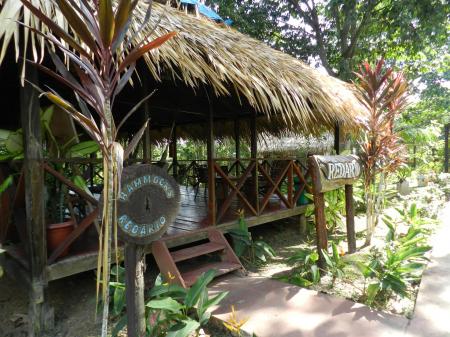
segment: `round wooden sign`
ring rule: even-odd
[[[138,244],[147,244],[160,238],[166,231],[169,225],[173,223],[178,213],[180,197],[179,187],[175,180],[164,170],[154,165],[134,165],[125,168],[122,173],[121,186],[118,202],[118,231],[120,236],[124,241],[131,242]]]

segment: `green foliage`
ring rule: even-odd
[[[281,277],[282,280],[302,287],[308,287],[314,284],[318,284],[320,281],[320,273],[318,268],[316,264],[319,258],[319,254],[315,251],[311,250],[299,250],[292,256],[288,260],[289,263],[295,265],[295,271],[290,275]]]
[[[352,78],[351,71],[364,60],[372,60],[382,54],[389,58],[409,67],[411,74],[421,68],[425,58],[435,58],[433,54],[448,43],[448,20],[449,8],[444,2],[429,0],[417,2],[412,0],[354,1],[333,0],[321,1],[283,0],[279,1],[267,0],[256,1],[244,0],[208,0],[210,4],[216,5],[220,15],[234,19],[234,27],[279,49],[305,60],[311,59],[318,60],[328,73],[345,80]]]
[[[236,255],[240,258],[244,258],[251,263],[262,262],[266,262],[268,258],[273,258],[276,254],[272,247],[268,244],[262,240],[258,240],[254,241],[248,227],[243,214],[241,214],[238,223],[238,227],[229,231],[229,233],[232,238],[232,243],[233,249]]]
[[[6,191],[11,185],[12,187],[13,181],[13,175],[9,175],[0,185],[0,195]]]
[[[409,227],[407,232],[403,234],[397,232],[397,224],[389,217],[384,217],[383,221],[389,229],[386,238],[386,246],[381,250],[374,248],[371,251],[369,262],[365,264],[356,261],[356,266],[363,276],[365,280],[370,282],[366,289],[364,294],[367,304],[372,305],[376,304],[381,305],[387,301],[394,293],[402,297],[408,296],[408,286],[418,281],[427,261],[425,255],[431,248],[426,242],[428,232],[422,228],[417,213],[417,209],[413,203],[408,212],[402,212],[403,219],[408,221]]]
[[[327,266],[327,272],[331,273],[332,279],[332,286],[334,285],[337,278],[342,278],[344,275],[344,268],[348,265],[346,261],[340,256],[338,249],[335,243],[332,241],[331,246],[332,254],[330,254],[326,251],[322,249],[322,253]]]
[[[216,271],[210,270],[200,276],[190,289],[185,289],[179,286],[163,282],[163,278],[159,275],[154,286],[147,295],[149,299],[146,304],[146,336],[151,337],[161,337],[165,336],[178,337],[186,337],[203,326],[209,321],[211,314],[209,310],[214,306],[218,304],[227,296],[228,292],[222,292],[217,294],[212,297],[209,296],[207,287],[214,277]],[[114,314],[123,314],[126,305],[125,298],[125,286],[122,280],[124,271],[123,268],[112,268],[112,276],[120,281],[110,283],[110,288],[114,290],[112,305]],[[113,336],[116,336],[126,325],[126,315],[123,315],[118,321],[113,330]]]
[[[344,224],[341,217],[345,214],[345,193],[343,188],[333,190],[324,193],[325,203],[325,216],[327,228],[332,234],[337,229],[342,228]],[[306,217],[310,217],[314,215],[314,204],[312,203],[307,206],[305,214]],[[312,201],[313,201],[313,195],[306,193],[306,197]]]

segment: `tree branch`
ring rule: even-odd
[[[320,24],[319,17],[313,0],[311,7],[307,1],[303,1],[307,8],[308,8],[308,12],[302,9],[300,0],[289,0],[289,2],[294,8],[301,17],[314,31],[317,45],[317,52],[320,59],[324,68],[325,68],[329,75],[337,77],[337,73],[333,70],[328,61],[327,54],[325,47],[325,42],[322,30]]]

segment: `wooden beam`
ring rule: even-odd
[[[130,337],[137,337],[144,336],[146,332],[145,314],[144,291],[145,254],[144,250],[144,246],[139,246],[128,242],[125,247],[125,267],[126,273],[125,277],[126,291],[127,317],[127,335]]]
[[[338,123],[335,124],[334,133],[334,149],[336,153],[336,155],[339,155],[340,153],[340,134],[341,132],[340,127]]]
[[[240,161],[241,157],[240,146],[241,145],[240,140],[240,122],[239,118],[236,118],[234,122],[234,126],[235,146],[235,157],[237,161]],[[235,168],[235,175],[238,176],[240,175],[240,165],[236,165]]]
[[[208,174],[208,214],[209,222],[212,226],[216,224],[216,204],[215,181],[215,169],[214,165],[215,153],[214,123],[214,111],[213,106],[210,95],[207,95],[209,103],[208,123],[207,136],[207,152]]]
[[[43,336],[46,330],[53,327],[53,319],[48,317],[46,298],[47,281],[46,277],[47,255],[44,195],[44,173],[41,163],[43,158],[42,153],[40,107],[38,92],[26,81],[24,87],[20,89],[21,118],[23,134],[24,154],[25,201],[26,207],[27,248],[28,253],[31,285],[29,293],[29,336],[36,337]],[[38,77],[36,67],[27,66],[25,75],[28,81],[38,86]]]
[[[258,171],[257,148],[257,138],[256,119],[257,115],[255,110],[252,115],[250,126],[251,132],[251,156],[252,160],[255,160],[255,168],[252,174],[252,198],[249,198],[254,202],[255,208],[259,215],[259,211],[258,188]]]
[[[318,266],[324,271],[326,264],[322,253],[322,249],[326,251],[328,247],[327,234],[326,222],[325,213],[325,206],[324,193],[322,193],[318,190],[318,186],[320,186],[320,178],[314,164],[314,158],[310,156],[309,160],[309,164],[312,180],[313,193],[315,218],[316,236],[316,243],[319,256]]]
[[[445,125],[444,134],[444,171],[445,173],[449,173],[449,139],[450,127],[450,123]]]
[[[173,176],[177,182],[178,180],[178,165],[177,146],[177,127],[178,126],[174,125],[171,143],[173,154],[172,158],[173,160],[172,168],[173,170]]]
[[[353,185],[345,185],[345,193],[346,215],[346,225],[347,229],[348,249],[348,253],[352,253],[356,252],[356,241],[355,228],[354,213],[353,190]]]
[[[99,212],[99,208],[95,208],[92,212],[83,219],[78,225],[60,245],[53,251],[51,255],[48,259],[48,264],[52,264],[82,233],[93,223],[98,216]]]

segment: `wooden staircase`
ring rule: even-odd
[[[211,269],[216,270],[216,276],[222,275],[234,271],[244,269],[242,265],[224,236],[219,230],[213,229],[209,229],[208,234],[209,242],[170,252],[164,240],[159,240],[152,243],[152,252],[158,266],[162,275],[166,276],[170,274],[173,278],[170,282],[181,286],[187,288],[194,284],[198,277],[203,273]],[[180,272],[177,263],[205,255],[214,253],[219,254],[221,261],[215,262],[208,262],[184,272]]]

